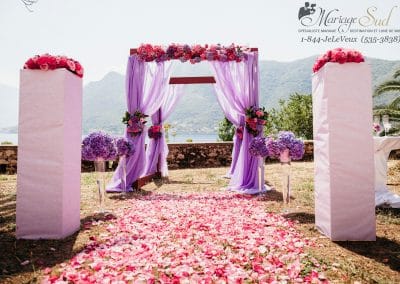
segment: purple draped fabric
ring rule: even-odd
[[[149,145],[146,151],[146,164],[145,168],[144,175],[149,175],[155,173],[157,169],[158,162],[160,162],[160,167],[161,175],[164,177],[168,176],[167,156],[169,151],[168,148],[164,133],[159,139],[150,139]],[[169,89],[167,94],[162,101],[160,108],[161,112],[156,112],[152,117],[152,121],[153,125],[161,124],[165,122],[170,115],[183,94],[183,85],[170,85]]]
[[[234,62],[211,61],[211,65],[215,74],[216,80],[215,87],[218,101],[226,117],[237,127],[245,125],[245,109],[251,106],[259,106],[259,84],[258,53],[248,53],[248,59],[240,63]],[[232,156],[232,163],[230,171],[231,179],[228,189],[250,194],[259,193],[259,159],[250,155],[248,150],[253,137],[244,127],[243,135],[243,139],[240,143],[236,137],[234,143],[234,150]],[[261,178],[262,190],[265,191],[263,168],[262,169]]]
[[[167,94],[170,75],[170,62],[145,62],[138,60],[137,56],[134,55],[129,57],[128,61],[126,77],[126,88],[128,112],[133,113],[138,110],[147,115],[153,115],[158,111],[164,98]],[[130,191],[133,183],[143,174],[145,162],[145,135],[148,133],[146,127],[141,134],[135,137],[131,137],[126,131],[125,134],[128,139],[132,139],[135,147],[135,151],[133,155],[129,156],[126,161],[126,188],[123,188],[123,184],[122,180],[123,174],[123,166],[119,164],[110,182],[107,187],[107,192],[115,192]]]

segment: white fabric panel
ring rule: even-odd
[[[394,137],[387,136],[383,137],[374,137],[374,148],[375,152],[374,156],[375,162],[375,206],[386,206],[394,208],[400,208],[400,196],[389,191],[387,184],[387,162],[391,151],[396,149],[400,149],[400,137]]]

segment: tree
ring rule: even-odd
[[[393,80],[389,80],[384,82],[375,88],[374,92],[374,96],[379,96],[385,93],[390,92],[399,92],[400,94],[400,80],[397,79],[398,78],[400,79],[400,69],[396,71],[395,72],[393,76]],[[396,107],[399,103],[400,105],[400,95],[390,104],[394,107]]]
[[[219,124],[218,132],[218,136],[220,140],[225,141],[232,141],[235,133],[235,128],[231,122],[226,118],[224,118]]]
[[[312,98],[311,94],[303,94],[295,93],[290,96],[288,100],[280,100],[278,109],[273,108],[269,113],[269,119],[264,130],[266,135],[273,134],[279,131],[288,130],[286,131],[291,131],[297,136],[306,139],[313,139],[313,127],[312,104]]]
[[[384,94],[389,92],[400,93],[400,68],[393,74],[393,80],[389,80],[384,82],[375,88],[373,96],[380,96]],[[396,119],[394,120],[399,120],[400,116],[400,95],[398,95],[392,102],[385,106],[376,107],[374,110],[374,115],[378,115],[381,116],[386,114],[390,116],[391,120]],[[396,123],[388,133],[392,135],[397,135],[400,133],[400,129],[398,127],[398,123]]]

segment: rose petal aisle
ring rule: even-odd
[[[318,272],[319,264],[305,252],[306,247],[313,246],[313,241],[302,236],[295,230],[294,223],[279,215],[265,212],[266,203],[259,197],[223,193],[203,194],[155,194],[139,197],[129,202],[129,207],[116,212],[117,218],[105,224],[107,233],[92,239],[85,249],[66,262],[48,271],[42,283],[65,283],[61,281],[80,283],[279,283],[283,282],[310,283],[328,282]]]

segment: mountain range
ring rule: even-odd
[[[114,134],[122,134],[124,129],[121,118],[126,109],[125,88],[125,80],[124,75],[111,71],[98,81],[88,83],[83,90],[83,129],[85,134],[92,131],[101,129]],[[294,92],[303,93],[311,93],[311,72],[316,56],[290,62],[264,61],[259,61],[260,77],[260,104],[268,109],[279,107],[279,100],[286,99]],[[185,94],[168,120],[173,126],[176,133],[215,133],[219,122],[224,116],[217,102],[213,85],[204,84],[185,86]],[[18,89],[0,85],[0,132],[16,132],[18,109]],[[367,62],[371,63],[373,86],[375,86],[391,77],[395,70],[400,69],[400,61],[392,61],[368,58]],[[172,76],[204,76],[211,75],[211,70],[207,62],[193,65],[189,63],[183,64],[177,62],[173,67]],[[374,99],[375,106],[389,103],[395,94],[390,94]]]

